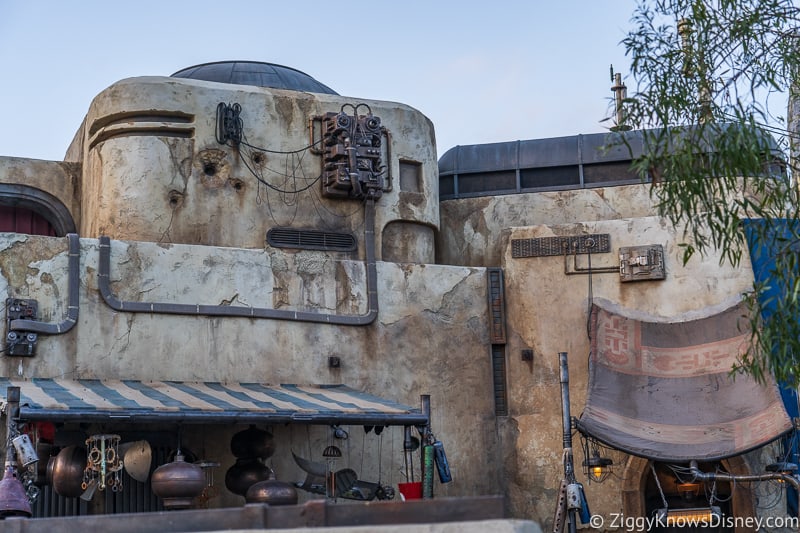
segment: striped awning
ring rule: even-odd
[[[5,404],[7,387],[20,387],[20,419],[30,421],[106,421],[208,423],[293,423],[375,425],[425,425],[428,419],[419,410],[341,385],[268,385],[256,383],[184,382],[169,381],[33,379],[15,380],[0,377],[0,396]]]

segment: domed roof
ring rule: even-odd
[[[338,95],[335,91],[308,75],[298,70],[288,67],[271,63],[252,61],[222,61],[197,65],[186,68],[174,73],[171,77],[191,79],[231,84],[250,85],[281,89]]]

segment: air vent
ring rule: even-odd
[[[353,235],[344,233],[337,233],[312,230],[303,230],[287,228],[272,228],[267,233],[267,242],[270,246],[280,248],[310,249],[315,250],[350,252],[357,250],[357,241]]]

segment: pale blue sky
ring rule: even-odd
[[[323,2],[318,0],[213,2],[205,0],[139,0],[132,2],[89,0],[0,0],[0,100],[4,108],[0,139],[0,155],[61,160],[93,97],[115,81],[134,76],[167,75],[194,64],[233,59],[265,61],[290,66],[309,74],[345,96],[402,102],[421,110],[435,125],[439,155],[455,145],[561,136],[604,131],[609,124],[599,122],[606,116],[610,97],[609,64],[626,77],[630,62],[620,43],[628,29],[637,0],[530,0],[485,2],[420,0]]]

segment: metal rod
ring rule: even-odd
[[[565,478],[568,484],[575,483],[575,479],[573,463],[572,438],[572,426],[570,410],[569,389],[569,381],[567,352],[559,352],[560,381],[561,385],[562,413],[563,430],[564,466]],[[570,533],[575,533],[577,528],[576,521],[576,510],[572,508],[568,509],[568,524]]]
[[[420,453],[421,481],[425,482],[428,472],[426,472],[425,452],[426,444],[428,444],[429,438],[431,431],[430,417],[431,407],[429,394],[420,395],[421,414],[427,418],[427,422],[421,431],[421,441],[419,449]],[[423,485],[423,491],[426,489]],[[430,478],[432,483],[432,475]]]
[[[7,388],[6,415],[6,451],[5,466],[15,466],[15,451],[11,441],[12,437],[16,431],[16,418],[18,414],[20,398],[20,387],[11,386]]]

